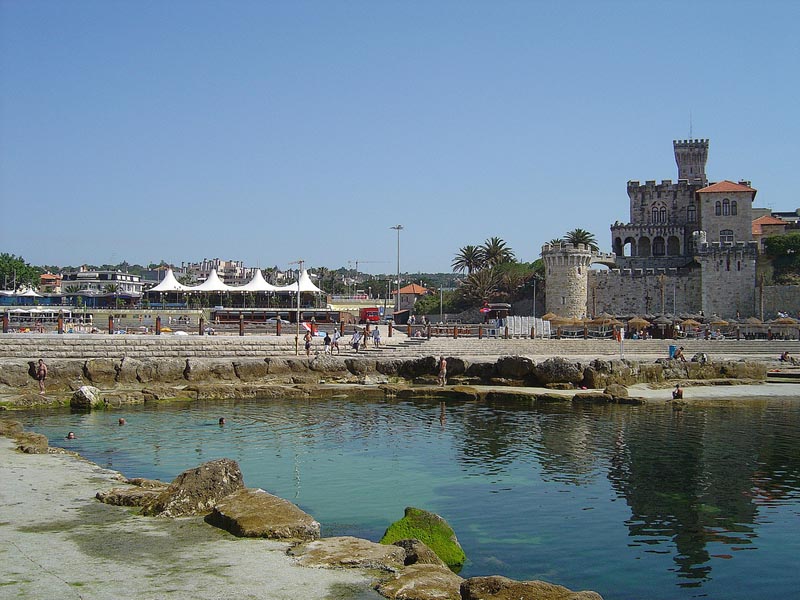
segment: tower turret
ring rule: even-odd
[[[686,140],[674,140],[673,145],[675,158],[678,168],[678,179],[688,180],[690,183],[700,179],[705,186],[708,182],[705,170],[708,156],[709,143],[709,139],[690,139]]]

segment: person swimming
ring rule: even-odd
[[[74,432],[70,431],[67,435],[65,439],[70,439],[68,440],[76,439],[76,436]]]

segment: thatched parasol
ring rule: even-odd
[[[791,317],[781,317],[771,321],[772,324],[781,325],[797,325],[798,321]]]
[[[649,321],[639,316],[635,316],[628,320],[627,324],[628,324],[629,328],[636,329],[640,329],[651,326]]]
[[[730,324],[725,320],[718,316],[714,315],[713,315],[709,323],[709,325],[714,326],[726,326]]]
[[[681,322],[681,326],[685,328],[690,327],[694,328],[695,327],[699,327],[703,324],[693,319],[689,318]]]
[[[555,313],[549,312],[542,316],[542,320],[551,321],[554,319],[558,318],[558,317]]]
[[[600,315],[591,320],[587,321],[587,324],[591,325],[604,326],[617,326],[623,323],[610,315]]]
[[[745,318],[744,323],[748,325],[760,325],[764,323],[761,320],[756,317],[750,316],[752,317]]]

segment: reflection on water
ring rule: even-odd
[[[800,399],[751,402],[735,406],[688,407],[677,413],[666,407],[571,406],[561,403],[536,406],[511,400],[480,403],[333,400],[309,401],[244,401],[137,407],[111,413],[42,412],[25,414],[26,425],[49,436],[51,444],[70,447],[101,464],[132,475],[171,479],[182,470],[224,455],[240,462],[247,486],[261,487],[298,504],[322,522],[324,535],[349,534],[376,540],[407,506],[418,506],[441,514],[453,525],[469,558],[462,576],[500,574],[519,579],[547,579],[575,589],[596,589],[606,598],[750,598],[755,580],[761,597],[786,596],[800,588],[795,566],[800,546],[797,530],[800,502]],[[78,440],[63,440],[68,430],[76,431]],[[117,417],[124,415],[128,425],[117,426]]]

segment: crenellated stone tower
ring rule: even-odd
[[[757,248],[752,239],[752,204],[757,192],[746,180],[709,183],[706,173],[709,139],[685,139],[672,141],[678,172],[678,181],[629,181],[627,186],[630,214],[628,223],[616,222],[611,227],[613,255],[601,255],[583,247],[544,245],[542,254],[546,267],[547,291],[546,310],[565,317],[579,317],[607,312],[618,314],[701,313],[731,318],[755,315],[755,271]],[[594,263],[606,264],[610,270],[588,269]]]
[[[698,182],[704,187],[708,182],[705,171],[708,155],[709,143],[709,139],[691,139],[687,140],[673,140],[673,146],[675,158],[678,168],[678,179],[690,182]]]
[[[546,305],[546,311],[562,317],[577,318],[583,318],[588,314],[587,307],[588,274],[592,263],[613,260],[615,255],[611,254],[600,253],[583,244],[576,245],[563,243],[558,246],[546,244],[542,247],[541,255],[545,264],[545,275],[547,284]]]

